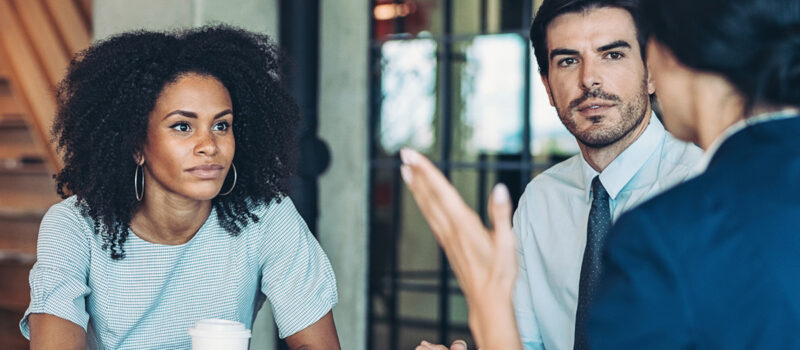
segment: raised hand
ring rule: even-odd
[[[432,344],[427,342],[423,340],[414,350],[468,350],[466,342],[462,340],[455,340],[451,345],[449,349],[446,346],[438,344]]]
[[[409,149],[403,149],[400,154],[404,164],[401,168],[401,173],[416,202],[447,257],[465,295],[469,310],[469,325],[478,344],[485,350],[505,350],[522,349],[513,312],[512,295],[517,269],[516,261],[515,240],[511,224],[511,214],[512,208],[507,188],[501,184],[496,185],[492,192],[488,207],[493,229],[486,228],[476,213],[466,205],[456,190],[436,167],[426,158],[417,152]]]

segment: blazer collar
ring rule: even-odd
[[[743,119],[734,124],[729,127],[719,136],[715,140],[704,153],[696,169],[696,174],[704,173],[722,145],[724,143],[734,135],[749,127],[772,121],[798,117],[798,109],[793,108],[775,112],[766,113]]]

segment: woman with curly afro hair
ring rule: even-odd
[[[282,63],[278,48],[265,36],[222,25],[172,33],[139,31],[122,34],[93,45],[74,58],[58,90],[58,110],[53,131],[66,165],[56,178],[63,201],[51,207],[41,223],[36,263],[30,273],[31,303],[19,327],[38,349],[133,348],[187,349],[192,345],[188,331],[198,320],[214,318],[241,322],[249,329],[266,296],[273,310],[280,335],[292,349],[339,349],[339,345],[331,310],[338,300],[335,280],[329,261],[288,198],[287,181],[292,171],[298,108],[282,84]]]

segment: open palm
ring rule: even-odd
[[[415,151],[405,149],[400,152],[404,164],[400,171],[422,213],[446,255],[465,295],[470,312],[469,325],[477,342],[485,349],[521,349],[512,306],[512,294],[517,270],[515,244],[515,239],[511,225],[511,204],[507,188],[501,184],[494,187],[488,207],[493,229],[485,227],[479,217],[462,199],[456,190],[430,160]]]

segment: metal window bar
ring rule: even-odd
[[[526,78],[524,79],[523,108],[523,144],[522,156],[520,157],[521,177],[519,193],[523,193],[528,181],[531,177],[531,172],[529,167],[523,166],[530,163],[532,126],[530,117],[531,111],[531,49],[523,50],[524,54],[524,73]],[[522,22],[523,28],[529,28],[532,21],[532,0],[523,1],[522,10]],[[526,30],[525,38],[527,38],[526,42],[526,46],[530,46],[528,45],[530,33]]]
[[[440,159],[446,163],[450,161],[452,128],[452,110],[451,106],[452,98],[452,72],[451,68],[452,42],[446,42],[443,46],[443,54],[441,58],[442,79],[439,85],[441,88],[439,95],[442,101],[440,114],[442,127],[440,128],[441,152]],[[450,301],[448,288],[449,278],[449,264],[443,250],[440,249],[439,300],[439,344],[447,344],[449,319]],[[446,38],[452,34],[453,0],[444,0],[443,9],[443,33]],[[444,168],[442,171],[446,178],[450,179],[450,169]]]
[[[380,109],[377,105],[381,99],[377,96],[377,90],[374,86],[376,81],[380,81],[378,65],[376,63],[379,56],[379,48],[372,44],[367,48],[368,62],[369,92],[367,110],[368,119],[367,138],[367,156],[371,164],[377,153],[373,135],[376,135],[377,125],[377,114]],[[373,325],[376,321],[373,312],[373,295],[376,294],[373,286],[374,274],[371,268],[368,268],[367,299],[367,329],[366,340],[367,348],[371,348],[374,342]],[[373,174],[374,170],[370,169],[368,176],[367,201],[368,201],[367,229],[369,230],[367,238],[370,251],[367,255],[371,257],[376,248],[375,240],[372,238],[374,222],[372,212],[373,210],[372,205],[374,197],[375,178]],[[365,15],[370,19],[368,22],[368,29],[370,37],[373,41],[375,37],[374,3],[370,0],[370,5],[367,7]],[[372,266],[371,260],[368,266]]]

